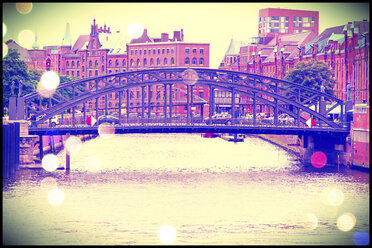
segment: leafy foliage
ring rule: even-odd
[[[19,58],[20,56],[19,52],[13,49],[9,49],[7,56],[3,60],[3,107],[9,105],[9,98],[11,91],[11,87],[13,80],[15,83],[15,87],[14,92],[17,96],[19,89],[19,83],[21,79],[23,84],[22,91],[22,95],[30,93],[35,90],[35,86],[30,82],[30,78],[27,72],[27,64]]]
[[[296,83],[301,85],[306,86],[319,91],[321,90],[321,85],[325,86],[325,92],[331,95],[335,95],[333,90],[336,82],[333,76],[332,72],[324,62],[318,61],[313,59],[309,61],[301,61],[292,69],[291,69],[285,77],[284,80]],[[305,97],[310,97],[307,93]],[[302,94],[305,96],[305,93]]]

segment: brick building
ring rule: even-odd
[[[26,62],[29,68],[39,69],[43,71],[54,71],[61,75],[66,75],[78,78],[86,78],[129,71],[148,69],[184,67],[196,67],[209,68],[209,43],[198,43],[184,42],[183,30],[173,32],[173,36],[171,39],[168,33],[162,33],[160,38],[149,37],[145,28],[141,37],[130,40],[128,36],[118,31],[113,31],[107,26],[99,27],[94,19],[89,35],[80,35],[73,45],[71,41],[69,24],[67,23],[65,33],[61,45],[55,46],[46,46],[42,49],[38,49],[37,41],[36,39],[32,50],[28,50],[20,46],[15,42],[11,40],[6,42],[9,48],[17,49],[21,54],[20,58]],[[118,107],[118,93],[107,94],[107,103],[109,108],[114,107]],[[134,89],[131,95],[131,101],[139,103],[140,94],[139,93],[140,89]],[[158,98],[159,102],[163,99],[163,92],[159,86],[153,95]],[[194,87],[195,93],[201,91],[204,97],[208,97],[208,89],[196,87]],[[101,96],[98,101],[99,109],[104,108],[106,101],[105,96]],[[88,102],[87,109],[95,109],[95,101]],[[184,113],[184,108],[177,108],[174,113],[180,112]],[[178,93],[175,97],[184,97],[184,94]],[[159,108],[154,108],[159,113],[163,111]],[[186,90],[181,87],[181,92]],[[135,108],[135,112],[141,110]],[[82,106],[77,107],[82,109]]]

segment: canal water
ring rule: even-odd
[[[3,244],[36,245],[158,245],[163,244],[190,245],[347,245],[369,243],[369,174],[353,170],[347,170],[326,172],[308,171],[300,168],[293,155],[256,137],[247,137],[244,142],[235,143],[216,138],[203,138],[198,134],[127,134],[106,138],[100,137],[87,141],[71,154],[71,170],[69,174],[62,170],[49,172],[45,170],[19,170],[13,179],[3,181]],[[60,163],[65,163],[65,155],[63,151],[58,156]]]

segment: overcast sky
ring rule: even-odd
[[[174,31],[183,29],[185,41],[192,42],[210,43],[210,68],[217,68],[225,53],[232,38],[248,42],[250,38],[258,35],[258,19],[259,9],[268,8],[298,9],[303,10],[319,11],[319,34],[329,27],[344,25],[350,21],[361,21],[366,18],[369,22],[369,2],[349,3],[282,3],[278,2],[270,3],[239,3],[212,3],[208,2],[204,3],[89,3],[71,3],[33,3],[31,12],[23,15],[17,11],[15,3],[3,3],[3,24],[6,28],[5,37],[3,31],[3,42],[13,38],[18,44],[18,35],[23,30],[30,30],[37,35],[38,42],[41,48],[48,45],[61,45],[62,39],[65,33],[66,23],[70,24],[72,46],[80,34],[89,34],[91,25],[94,18],[99,27],[105,24],[114,32],[118,30],[125,34],[128,25],[133,22],[139,22],[148,30],[149,37],[160,37],[162,33],[169,33],[172,39]]]

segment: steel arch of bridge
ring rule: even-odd
[[[179,85],[187,85],[187,99],[183,99],[183,103],[187,108],[189,118],[189,107],[196,103],[209,104],[211,116],[215,108],[215,94],[209,94],[209,99],[201,98],[193,94],[192,86],[205,86],[209,88],[209,93],[218,90],[231,92],[231,109],[242,103],[236,103],[236,94],[246,97],[246,103],[253,105],[253,124],[256,125],[256,105],[263,104],[272,107],[274,114],[274,125],[278,124],[278,113],[286,113],[294,118],[296,126],[305,125],[307,120],[299,114],[306,113],[312,117],[325,128],[338,128],[343,127],[342,121],[338,124],[328,119],[327,115],[333,110],[340,106],[339,119],[343,121],[343,101],[331,95],[294,83],[278,79],[247,73],[212,69],[192,68],[172,68],[170,69],[156,69],[125,72],[77,80],[60,84],[55,91],[42,90],[41,92],[34,92],[25,96],[26,117],[29,111],[33,111],[38,118],[37,124],[42,123],[54,116],[85,102],[97,99],[101,96],[115,92],[119,92],[119,109],[121,100],[120,93],[130,89],[140,87],[142,88],[142,110],[147,106],[150,110],[150,105],[145,106],[143,95],[145,86],[161,85],[164,87],[165,99],[153,101],[163,101],[164,110],[170,106],[170,110],[176,104],[172,102],[172,96],[169,97],[167,106],[167,87],[172,94],[172,90],[177,91],[185,91],[185,89],[175,87]],[[185,71],[191,69],[197,74],[197,82],[191,86],[188,76]],[[50,94],[49,103],[45,108],[42,104],[45,94]],[[325,110],[325,102],[333,103],[332,107]],[[322,107],[309,108],[310,103],[314,106],[324,106]],[[188,96],[191,95],[191,102]]]

